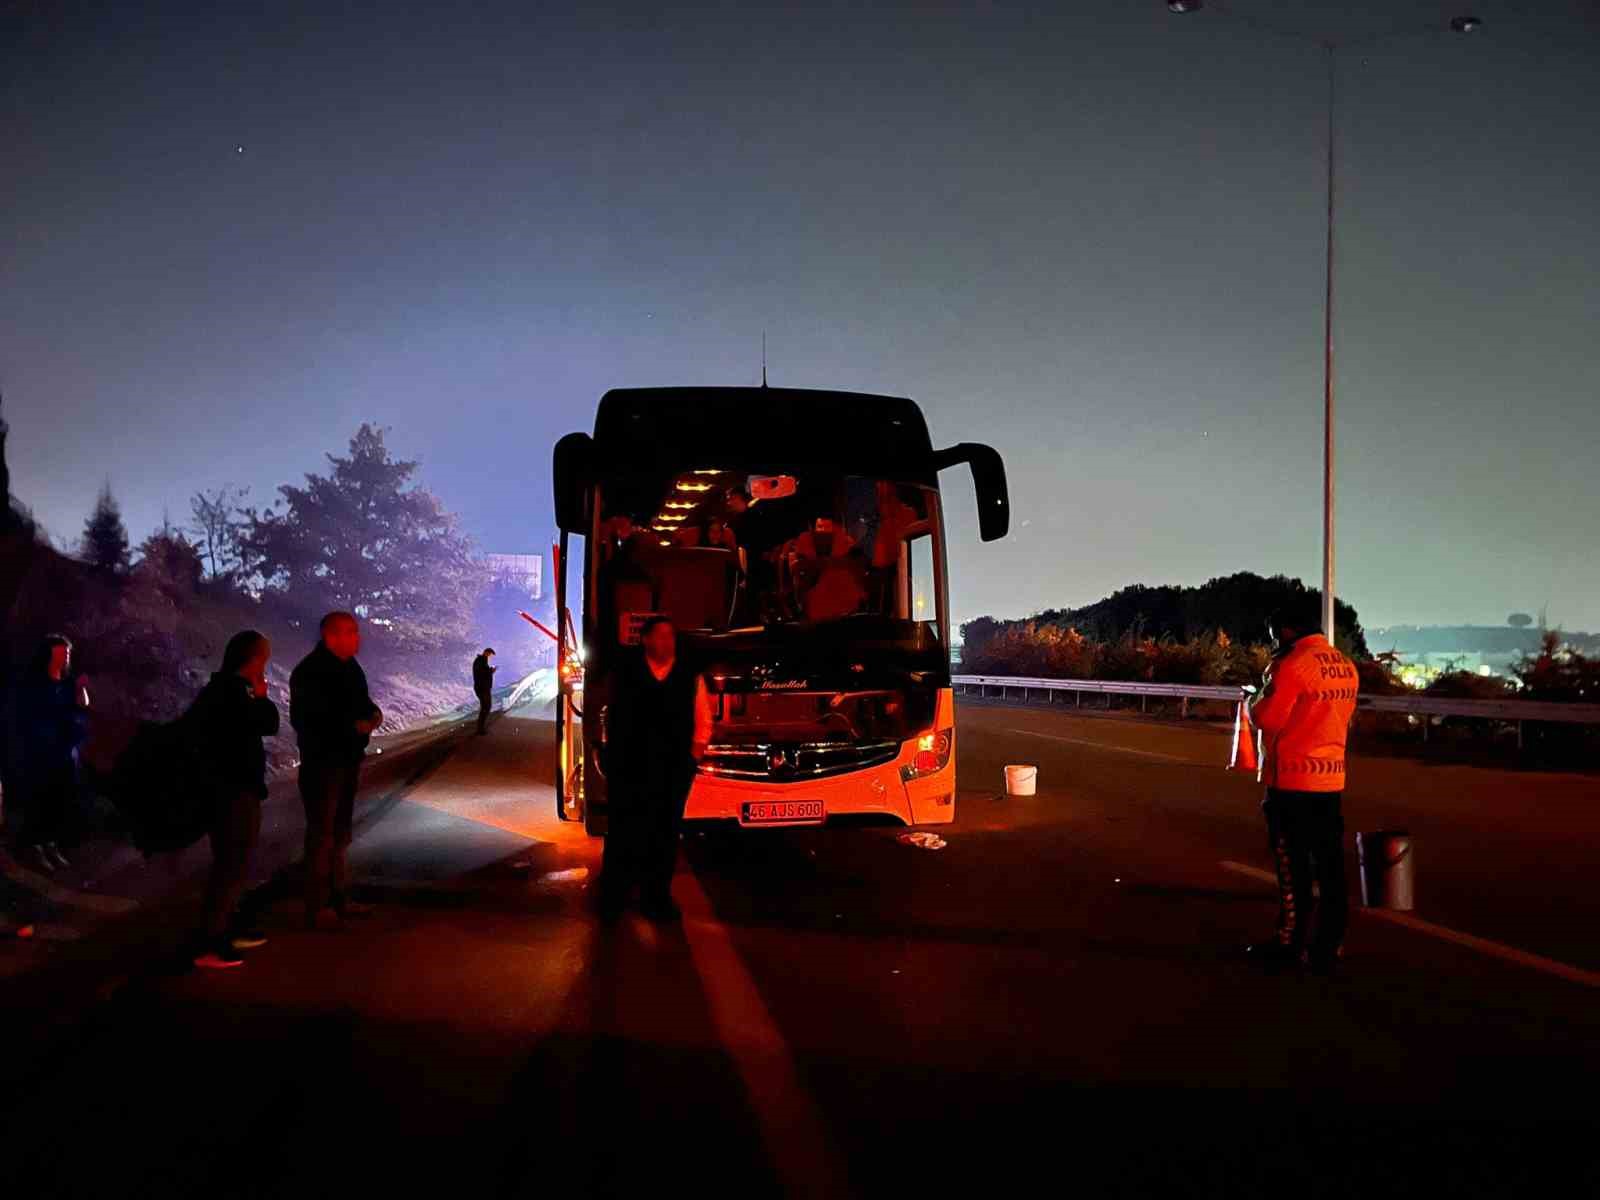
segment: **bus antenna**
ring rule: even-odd
[[[762,340],[762,378],[761,387],[765,390],[768,386],[767,379],[766,356],[766,334],[763,329]]]

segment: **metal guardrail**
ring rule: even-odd
[[[952,676],[952,683],[957,687],[979,687],[986,696],[991,687],[1001,688],[1002,699],[1012,690],[1021,689],[1025,702],[1030,691],[1076,692],[1076,704],[1081,707],[1083,694],[1104,694],[1108,708],[1112,695],[1132,695],[1140,697],[1140,712],[1146,711],[1149,697],[1174,698],[1180,699],[1182,715],[1187,716],[1189,700],[1209,700],[1235,703],[1246,694],[1238,687],[1147,683],[1128,681],[1060,679],[965,675]]]
[[[1520,744],[1522,722],[1600,725],[1600,704],[1574,704],[1519,700],[1476,700],[1413,695],[1361,695],[1357,709],[1428,717],[1466,717],[1516,723]],[[1145,709],[1149,697],[1181,698],[1186,716],[1188,700],[1239,701],[1245,694],[1238,686],[1220,686],[1147,683],[1124,681],[957,675],[951,678],[957,688],[1001,689],[1002,699],[1012,690],[1021,690],[1025,701],[1031,691],[1076,692],[1079,704],[1084,693],[1111,695],[1135,695],[1141,697],[1141,712]]]
[[[957,675],[951,678],[956,686],[998,687],[1004,689],[1067,691],[1081,693],[1170,697],[1230,701],[1238,701],[1244,694],[1238,686],[1220,686],[1148,683],[1128,681]]]
[[[1574,724],[1600,724],[1600,704],[1545,702],[1510,699],[1502,700],[1482,700],[1434,697],[1423,695],[1375,695],[1359,697],[1357,706],[1370,710],[1434,716],[1472,717],[1513,722],[1527,721]]]

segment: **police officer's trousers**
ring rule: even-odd
[[[1343,839],[1342,792],[1303,792],[1269,788],[1263,804],[1279,884],[1280,904],[1278,943],[1293,951],[1309,950],[1313,957],[1335,957],[1344,940],[1348,919],[1348,900]],[[1313,882],[1320,893],[1320,902],[1313,896]]]

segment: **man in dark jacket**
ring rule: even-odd
[[[599,886],[599,913],[605,921],[617,918],[635,886],[640,888],[643,913],[656,921],[675,921],[680,915],[670,893],[683,814],[696,769],[710,739],[713,719],[704,679],[677,658],[675,629],[664,616],[647,618],[641,630],[643,653],[635,655],[618,674],[608,716],[609,823]]]
[[[349,898],[347,854],[352,834],[353,809],[360,763],[372,733],[382,724],[382,712],[370,697],[366,678],[355,657],[360,647],[360,626],[352,613],[335,611],[322,619],[320,644],[295,667],[290,680],[290,721],[298,737],[301,756],[299,787],[306,813],[305,864],[306,920],[315,929],[330,905],[337,919],[365,910]]]
[[[211,824],[208,831],[213,859],[205,896],[201,937],[194,961],[200,968],[231,968],[243,963],[237,951],[264,945],[266,939],[235,911],[247,879],[250,855],[259,837],[262,801],[266,798],[264,738],[277,734],[280,722],[277,708],[267,696],[266,671],[271,649],[269,640],[254,630],[241,632],[228,642],[220,669],[204,687],[183,719],[199,752],[213,796]]]
[[[485,648],[481,654],[474,659],[472,666],[474,692],[479,702],[479,712],[477,732],[480,737],[486,734],[486,726],[492,703],[493,679],[496,668],[489,661],[495,654],[494,648]]]

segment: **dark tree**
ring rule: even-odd
[[[1527,654],[1514,671],[1524,687],[1524,695],[1530,699],[1539,700],[1594,703],[1600,696],[1600,659],[1589,658],[1570,644],[1561,632],[1549,629],[1542,634],[1539,652]]]
[[[129,565],[129,537],[108,480],[100,493],[95,508],[86,522],[82,542],[82,552],[84,559],[97,569],[108,573],[119,574],[126,571]]]
[[[173,526],[164,513],[163,526],[147,537],[138,548],[140,559],[135,571],[150,577],[163,588],[180,593],[192,592],[199,583],[203,568],[198,547],[187,539],[181,530]]]
[[[1007,623],[988,616],[982,616],[962,624],[960,630],[964,659],[969,661],[974,654],[979,652],[1004,628]]]
[[[16,531],[19,523],[17,515],[13,510],[10,491],[10,476],[6,456],[6,445],[8,433],[8,427],[3,415],[3,396],[0,396],[0,535],[10,534]]]
[[[351,440],[347,457],[329,456],[329,475],[307,475],[305,487],[281,486],[282,508],[249,514],[242,549],[262,586],[281,593],[293,607],[310,616],[331,609],[351,609],[399,640],[417,646],[438,646],[464,641],[470,631],[473,603],[487,579],[455,517],[430,492],[411,483],[418,463],[394,459],[386,448],[383,430],[364,423]]]
[[[245,567],[242,542],[249,523],[241,503],[249,488],[224,485],[210,491],[197,492],[191,499],[191,512],[195,522],[193,530],[198,540],[196,544],[211,579],[232,578],[241,573]]]
[[[1100,601],[1080,608],[1045,611],[1032,618],[1033,622],[1075,629],[1092,641],[1111,644],[1130,636],[1188,641],[1221,631],[1236,643],[1249,644],[1265,640],[1267,618],[1286,604],[1317,604],[1321,592],[1286,576],[1263,577],[1247,572],[1212,579],[1200,587],[1131,585]],[[1356,610],[1342,600],[1336,602],[1336,628],[1339,645],[1361,660],[1369,653]],[[980,643],[1003,629],[1023,622],[996,622],[991,618],[981,618],[962,627],[968,642]]]
[[[1509,615],[1506,622],[1514,628],[1521,629],[1527,628],[1533,625],[1535,619],[1530,614],[1518,612]]]

